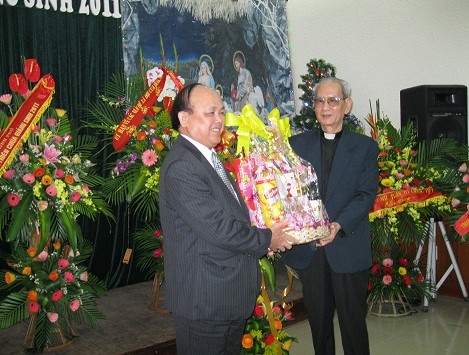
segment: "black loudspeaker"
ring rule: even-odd
[[[417,129],[417,137],[418,141],[429,140],[440,138],[451,138],[463,144],[468,144],[467,97],[467,87],[462,85],[423,85],[400,90],[401,118],[401,127],[412,121]]]

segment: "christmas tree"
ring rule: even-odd
[[[336,67],[322,59],[311,59],[307,65],[308,73],[304,75],[301,75],[302,83],[297,86],[303,90],[303,94],[300,98],[303,102],[303,106],[299,114],[293,118],[293,126],[299,131],[311,130],[319,127],[316,117],[313,105],[314,97],[314,87],[320,80],[326,77],[336,77]],[[345,123],[351,130],[364,133],[364,126],[354,115],[348,114],[345,118]]]

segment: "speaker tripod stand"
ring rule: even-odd
[[[426,222],[429,229],[428,246],[428,250],[426,264],[426,279],[430,280],[432,288],[431,295],[432,298],[436,298],[436,294],[439,288],[454,269],[465,301],[468,302],[468,295],[458,264],[447,236],[447,233],[444,225],[442,221],[436,222],[434,218],[430,218],[430,221]],[[437,258],[436,235],[436,228],[437,224],[440,229],[443,238],[449,255],[451,260],[451,264],[438,282],[436,282],[436,262]],[[425,242],[424,239],[419,245],[414,263],[414,267],[418,268],[419,260],[421,256]],[[423,312],[428,312],[428,300],[427,296],[424,296]]]

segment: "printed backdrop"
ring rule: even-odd
[[[121,5],[125,74],[129,76],[145,71],[145,75],[151,76],[151,69],[164,63],[173,68],[177,66],[178,74],[184,78],[186,83],[201,82],[216,89],[222,97],[227,111],[239,112],[245,104],[250,103],[263,120],[273,107],[278,107],[283,115],[293,116],[294,112],[293,95],[285,3],[285,0],[242,0],[245,14],[237,17],[232,21],[221,16],[211,15],[210,4],[216,4],[218,11],[225,1],[199,0],[195,2],[202,4],[206,1],[205,17],[201,18],[198,14],[172,4],[175,1],[123,1]],[[234,7],[233,2],[227,1],[227,7]]]

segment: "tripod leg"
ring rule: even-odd
[[[429,229],[429,235],[427,256],[426,275],[426,279],[430,281],[432,291],[433,289],[434,289],[435,279],[436,273],[435,275],[436,259],[436,244],[435,231],[436,231],[434,219],[432,217],[428,223]],[[427,296],[424,296],[423,312],[428,312],[428,305],[429,301]],[[430,294],[432,298],[435,298],[435,293],[433,291]]]
[[[419,245],[418,248],[415,258],[413,262],[414,266],[414,269],[418,270],[420,273],[419,261],[420,263],[420,258],[422,254],[424,244],[424,240],[422,240]]]
[[[439,221],[438,224],[444,240],[446,247],[452,263],[448,270],[438,283],[437,288],[442,284],[448,275],[451,270],[451,267],[454,268],[464,299],[467,303],[468,299],[468,294],[466,289],[464,283],[459,267],[452,248],[447,236],[447,233],[445,228],[443,222]]]

